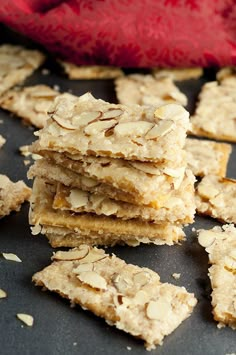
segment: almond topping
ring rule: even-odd
[[[160,299],[157,301],[150,301],[147,306],[146,310],[146,314],[149,319],[156,320],[162,320],[167,317],[167,315],[170,305],[164,299]]]
[[[203,197],[208,198],[206,199],[211,199],[215,197],[219,192],[217,189],[211,186],[209,186],[203,183],[202,184],[200,183],[197,188],[198,193]]]
[[[34,318],[30,315],[22,313],[19,313],[16,315],[18,319],[22,321],[25,325],[29,326],[33,326]]]
[[[76,274],[78,274],[82,272],[93,271],[93,263],[86,263],[78,265],[74,270],[73,268],[73,272]]]
[[[165,119],[174,117],[176,119],[182,119],[186,117],[189,117],[189,114],[181,105],[177,104],[168,104],[166,105],[165,105],[158,107],[154,114],[155,117],[159,119]]]
[[[101,118],[102,114],[100,111],[93,111],[89,112],[89,111],[87,112],[82,112],[81,114],[75,115],[73,116],[72,121],[75,126],[76,127],[78,128],[82,126],[85,126],[93,121],[95,121],[100,118]]]
[[[135,284],[139,286],[140,287],[141,287],[145,285],[150,281],[151,277],[149,273],[144,271],[143,271],[141,272],[140,272],[134,275],[133,279]]]
[[[89,251],[89,247],[86,245],[82,245],[78,248],[76,248],[69,251],[59,251],[53,254],[52,260],[79,260],[84,258],[88,255]]]
[[[119,123],[114,129],[114,133],[119,136],[131,136],[135,137],[139,136],[143,136],[153,127],[153,123],[145,121],[139,121],[137,122],[131,122]]]
[[[51,118],[61,127],[68,130],[76,130],[76,127],[69,121],[71,120],[65,119],[64,119],[56,114],[52,114],[54,115],[51,115]]]
[[[86,284],[92,287],[93,288],[104,290],[108,289],[107,288],[107,283],[105,279],[97,273],[93,271],[89,271],[85,272],[81,272],[81,273],[77,275],[77,277],[81,282]]]
[[[104,131],[105,132],[106,130],[111,128],[114,127],[117,122],[115,121],[117,120],[111,119],[113,120],[105,121],[97,121],[90,124],[84,128],[84,132],[89,135],[95,135]]]
[[[129,164],[136,169],[140,170],[146,173],[153,175],[160,175],[161,173],[159,169],[150,163],[134,162],[130,162]]]
[[[79,262],[82,263],[94,263],[103,259],[107,257],[107,256],[104,251],[105,250],[99,249],[91,249],[84,259]]]
[[[199,244],[203,247],[206,248],[210,247],[215,241],[216,238],[215,237],[214,233],[213,233],[209,231],[201,231],[199,235],[198,240]]]
[[[87,187],[94,187],[99,184],[98,183],[95,179],[94,181],[94,179],[83,176],[82,177],[81,182]]]
[[[70,194],[66,199],[71,205],[72,207],[77,208],[84,206],[86,206],[88,202],[88,193],[84,191],[74,188],[75,189],[71,189]]]
[[[175,124],[174,123],[172,120],[168,120],[166,119],[161,122],[153,127],[145,136],[145,138],[149,140],[159,138],[157,137],[163,136],[170,132],[174,127]]]
[[[141,290],[139,290],[136,294],[134,298],[133,299],[133,303],[141,305],[143,305],[148,302],[149,298],[149,296],[145,291]]]
[[[124,112],[120,109],[111,109],[103,113],[103,115],[100,119],[100,120],[104,120],[106,119],[118,117],[122,115],[123,113]]]
[[[115,274],[112,279],[114,285],[119,292],[125,294],[128,288],[132,287],[133,283],[133,282],[129,276],[127,275],[125,275]]]
[[[0,299],[5,298],[7,297],[7,293],[2,289],[0,289]]]
[[[3,257],[7,260],[18,262],[22,262],[22,260],[16,255],[12,253],[2,253]]]

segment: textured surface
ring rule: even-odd
[[[85,311],[78,307],[71,309],[68,302],[55,295],[44,293],[30,282],[32,275],[50,263],[52,249],[44,237],[32,237],[27,222],[28,207],[26,204],[19,213],[10,215],[0,221],[0,251],[14,253],[22,259],[22,263],[15,263],[0,258],[0,288],[7,292],[8,298],[0,300],[0,336],[1,352],[5,355],[39,355],[43,354],[50,355],[78,354],[83,355],[91,354],[96,355],[121,355],[126,354],[145,355],[149,354],[143,349],[142,341],[134,339],[130,336],[109,326],[102,320]],[[175,332],[166,338],[163,346],[155,350],[150,354],[167,355],[221,355],[234,353],[236,349],[235,340],[235,331],[229,328],[218,330],[211,314],[210,290],[210,282],[207,275],[208,269],[208,256],[198,244],[191,225],[186,231],[188,240],[180,246],[160,246],[120,247],[110,248],[109,252],[114,252],[126,261],[144,267],[148,267],[159,273],[162,281],[185,286],[189,292],[194,292],[199,301],[191,317],[186,320]],[[31,142],[33,138],[32,130],[22,125],[21,121],[0,110],[0,119],[4,121],[0,126],[0,133],[8,140],[0,151],[0,161],[1,173],[7,174],[13,179],[25,179],[27,167],[23,163],[24,158],[18,154],[18,147]],[[113,85],[112,81],[70,81],[53,72],[48,76],[43,76],[39,71],[26,83],[30,85],[38,83],[57,84],[64,90],[72,89],[74,94],[81,94],[89,90],[97,97],[115,102]],[[191,109],[203,79],[196,84],[192,81],[181,84],[181,89],[188,94]],[[21,322],[15,318],[17,313],[24,313],[31,314],[34,318],[34,325],[30,328],[21,328]],[[202,217],[194,224],[194,228],[210,228],[219,223],[207,218]],[[230,161],[227,176],[236,178],[235,164],[236,156],[235,145]],[[181,273],[180,279],[176,280],[170,275],[174,273]],[[132,347],[131,352],[126,347]]]

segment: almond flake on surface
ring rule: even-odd
[[[16,315],[19,320],[20,320],[26,325],[30,327],[33,326],[34,320],[34,319],[31,315],[22,313],[17,313],[17,315]]]
[[[120,109],[111,109],[103,113],[103,115],[101,119],[102,120],[110,118],[113,118],[121,116],[124,112]]]
[[[181,275],[180,273],[174,273],[173,272],[172,277],[176,280],[180,279]]]
[[[10,253],[2,253],[3,256],[6,260],[18,262],[22,262],[22,261],[16,254]]]
[[[77,278],[82,282],[92,287],[93,288],[104,290],[108,289],[107,288],[107,283],[105,279],[97,273],[93,271],[86,271],[78,274],[77,273]]]
[[[0,299],[5,298],[7,297],[7,293],[2,289],[0,289]]]
[[[146,314],[149,319],[158,320],[160,320],[167,316],[168,310],[169,312],[170,307],[169,303],[164,300],[160,300],[156,301],[150,301],[147,306],[146,310]]]
[[[79,248],[68,251],[70,252],[64,251],[59,251],[53,254],[52,260],[79,260],[84,258],[88,255],[89,251],[89,247],[86,245],[81,245]]]

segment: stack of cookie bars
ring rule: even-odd
[[[133,105],[129,106],[112,104],[95,99],[91,94],[87,93],[79,97],[67,94],[57,96],[49,113],[50,118],[44,128],[37,133],[38,139],[31,148],[33,152],[42,156],[30,169],[28,175],[31,178],[35,177],[31,202],[30,218],[33,234],[44,233],[53,247],[75,247],[85,243],[91,245],[114,245],[118,243],[135,246],[142,243],[166,244],[171,245],[178,242],[184,238],[183,225],[192,223],[195,211],[194,194],[194,177],[191,171],[186,168],[185,146],[186,133],[189,128],[189,117],[187,112],[181,105],[171,104],[158,107]]]

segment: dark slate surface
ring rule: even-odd
[[[0,252],[12,252],[16,254],[22,259],[23,263],[17,263],[0,259],[0,287],[8,292],[8,298],[0,300],[0,355],[35,355],[94,354],[99,355],[146,354],[142,341],[136,339],[108,325],[102,320],[78,307],[72,309],[67,301],[54,294],[42,291],[31,283],[32,275],[50,263],[50,257],[53,250],[44,237],[35,237],[31,236],[27,220],[28,206],[26,203],[19,213],[13,213],[0,221]],[[235,333],[231,328],[218,329],[211,315],[210,294],[210,285],[207,275],[208,265],[207,256],[203,249],[197,244],[196,237],[191,228],[209,228],[219,223],[211,219],[198,217],[195,224],[186,228],[187,240],[180,246],[148,246],[144,245],[136,248],[128,247],[115,247],[109,249],[127,262],[149,267],[159,273],[162,281],[185,286],[189,291],[194,292],[199,301],[191,317],[186,320],[178,329],[164,340],[164,345],[151,352],[154,354],[183,355],[212,355],[222,355],[236,352],[236,340]],[[18,152],[19,146],[28,144],[34,139],[33,130],[23,125],[20,120],[0,109],[0,119],[4,121],[0,126],[0,133],[7,138],[7,143],[0,151],[0,172],[6,174],[13,180],[24,179],[27,183],[26,174],[27,168],[23,163],[24,158]],[[39,69],[24,85],[40,83],[46,83],[50,85],[59,85],[62,91],[72,90],[72,92],[79,95],[90,90],[96,97],[115,102],[113,81],[68,81],[60,72],[57,65],[50,59],[44,67],[51,69],[49,76],[43,76]],[[189,108],[192,112],[197,95],[202,84],[206,79],[197,81],[191,80],[180,85],[190,98],[190,104]],[[30,43],[0,26],[0,42]],[[16,319],[16,313],[28,313],[34,316],[35,322],[33,327],[29,328]],[[235,162],[236,158],[236,148],[235,145],[228,169],[228,177],[236,178]],[[174,272],[181,273],[181,278],[177,281],[171,276]],[[214,70],[206,72],[208,79],[214,78]]]

